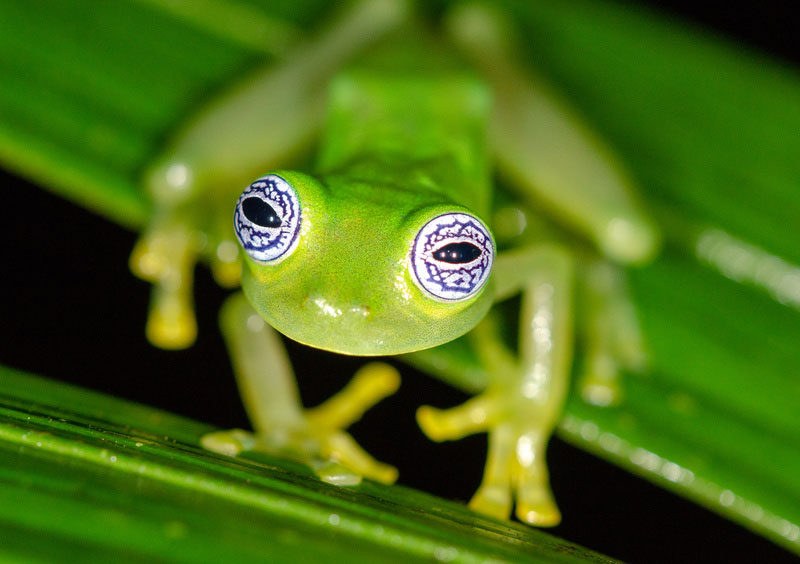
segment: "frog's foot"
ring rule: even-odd
[[[192,344],[196,337],[197,329],[191,296],[193,272],[197,258],[198,242],[198,235],[184,224],[177,222],[155,222],[147,228],[139,239],[130,257],[130,268],[138,277],[153,283],[151,302],[146,328],[146,334],[149,341],[155,345],[167,349],[175,349],[184,348]]]
[[[585,402],[602,407],[607,407],[619,405],[623,397],[623,388],[620,376],[621,368],[617,358],[609,351],[601,347],[594,347],[590,346],[582,362],[580,373],[577,383],[578,391]]]
[[[476,397],[462,405],[448,410],[439,410],[425,405],[417,411],[418,424],[430,439],[438,441],[457,439],[473,433],[484,431],[489,431],[489,451],[482,483],[468,506],[479,512],[503,519],[510,518],[513,504],[516,500],[516,515],[521,521],[536,526],[548,527],[557,525],[561,518],[549,486],[548,474],[545,462],[545,450],[553,425],[544,421],[532,421],[528,413],[525,417],[515,417],[501,396],[486,393]]]
[[[341,391],[319,406],[303,410],[299,418],[293,417],[283,421],[275,421],[255,433],[237,429],[206,434],[201,441],[203,447],[221,454],[234,456],[246,451],[259,451],[288,457],[309,465],[323,481],[336,485],[349,486],[359,484],[363,476],[384,483],[393,483],[397,477],[397,471],[394,467],[377,461],[361,448],[345,429],[360,418],[366,411],[383,398],[395,392],[399,386],[399,375],[395,369],[383,363],[370,363],[359,370],[349,384]]]
[[[578,381],[578,389],[585,402],[600,406],[612,406],[621,403],[623,392],[620,377],[621,372],[643,372],[647,367],[648,359],[634,304],[630,298],[623,270],[607,261],[597,260],[586,265],[581,289],[583,302],[582,333],[585,352]]]

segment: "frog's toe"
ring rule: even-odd
[[[168,350],[181,349],[190,346],[197,337],[197,324],[192,307],[183,296],[175,296],[156,287],[151,303],[151,308],[145,330],[148,340],[155,345]]]
[[[484,394],[471,399],[459,406],[450,409],[442,410],[428,406],[421,406],[417,411],[416,417],[419,426],[430,439],[436,441],[453,440],[486,430],[491,423],[497,410],[497,402]]]
[[[549,486],[545,466],[529,472],[524,468],[518,480],[516,500],[516,515],[522,522],[541,527],[550,527],[558,525],[561,520],[561,515],[555,503]]]
[[[151,282],[157,282],[167,268],[167,258],[149,248],[149,241],[139,240],[134,248],[129,259],[129,266],[131,270],[138,278]]]
[[[578,387],[582,398],[588,403],[602,407],[618,405],[621,401],[623,394],[619,378],[620,369],[619,364],[613,356],[600,352],[588,353],[584,362],[585,366],[579,379]]]
[[[475,494],[469,503],[469,507],[474,511],[500,519],[508,519],[511,514],[513,500],[510,488],[506,485],[495,485],[482,485]]]
[[[598,383],[589,381],[584,381],[580,388],[580,392],[581,396],[586,403],[601,407],[611,407],[619,405],[622,401],[622,389],[617,385],[608,385],[602,382]]]
[[[232,240],[225,239],[219,242],[215,247],[213,254],[209,258],[209,264],[215,281],[220,285],[226,288],[235,288],[241,283],[241,259],[239,251],[239,246]]]
[[[257,442],[254,434],[240,429],[233,429],[231,430],[215,432],[204,435],[201,439],[201,446],[206,449],[216,453],[228,456],[236,456],[243,452],[253,450]]]
[[[648,365],[648,358],[643,344],[636,340],[626,340],[621,344],[619,336],[616,342],[599,345],[595,343],[588,350],[582,364],[581,374],[578,380],[578,389],[582,399],[588,403],[603,407],[620,405],[624,396],[624,382],[621,375],[625,372],[632,373],[643,373]]]
[[[319,406],[305,410],[307,420],[313,427],[337,429],[345,428],[361,418],[364,413],[384,398],[396,392],[400,384],[400,378],[397,370],[387,364],[379,362],[371,362],[360,368],[346,387]]]
[[[316,473],[322,480],[335,485],[356,485],[362,476],[387,484],[395,482],[398,476],[398,472],[396,468],[390,465],[379,462],[362,449],[348,433],[341,431],[329,434],[323,448],[323,456],[327,463],[321,466],[313,465]]]
[[[347,467],[333,460],[320,460],[318,461],[313,461],[309,464],[314,470],[319,479],[329,484],[342,487],[359,485],[362,481],[363,475],[354,471]]]
[[[559,524],[561,520],[561,514],[552,499],[541,499],[541,492],[531,492],[537,494],[534,498],[529,501],[525,499],[517,498],[516,515],[522,522],[539,527],[553,527]]]

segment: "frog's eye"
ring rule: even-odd
[[[424,225],[416,237],[410,255],[413,279],[420,288],[435,299],[443,301],[459,301],[472,297],[483,287],[489,276],[493,264],[494,250],[493,240],[487,227],[474,216],[463,213],[447,213],[434,218]]]
[[[296,248],[300,232],[301,214],[298,196],[292,186],[282,178],[276,175],[267,175],[253,182],[242,194],[237,203],[234,215],[234,225],[238,239],[247,254],[255,261],[275,264],[287,258]]]

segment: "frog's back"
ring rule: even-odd
[[[335,174],[344,169],[351,175],[382,185],[396,184],[398,178],[404,179],[404,185],[396,188],[417,193],[427,199],[432,197],[466,206],[480,214],[487,214],[490,193],[487,131],[491,108],[491,95],[485,83],[450,52],[434,40],[424,35],[403,33],[387,42],[337,75],[330,86],[327,128],[318,162],[318,169],[323,174]]]

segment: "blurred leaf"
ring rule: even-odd
[[[196,422],[103,395],[0,368],[0,561],[117,562],[489,562],[517,562],[568,563],[613,561],[529,527],[479,517],[465,507],[405,488],[366,483],[354,488],[340,488],[319,482],[304,466],[262,455],[233,459],[215,455],[198,447],[199,436],[214,429]]]
[[[54,2],[30,3],[13,0],[0,0],[0,24],[2,31],[0,65],[3,87],[0,91],[0,163],[128,227],[142,225],[150,206],[139,187],[140,169],[158,152],[167,135],[209,96],[256,63],[268,63],[273,57],[257,41],[243,42],[236,23],[253,12],[265,14],[260,22],[273,30],[284,24],[289,32],[309,26],[324,11],[325,3],[309,0],[298,3],[271,3],[268,17],[259,3],[209,0],[203,3],[212,13],[230,11],[236,5],[240,17],[229,23],[219,18],[199,18],[196,4],[133,0],[109,3],[86,0],[66,3]]]

